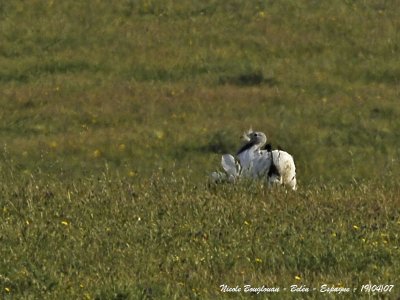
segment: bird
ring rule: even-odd
[[[272,144],[266,144],[267,138],[263,132],[254,131],[250,129],[242,135],[246,143],[237,151],[237,156],[242,169],[241,174],[242,177],[257,178],[264,179],[273,184],[285,185],[294,190],[297,190],[296,170],[293,156],[282,150],[272,150]],[[265,146],[265,150],[261,147]]]
[[[281,150],[272,150],[272,144],[267,144],[267,138],[264,132],[254,131],[250,129],[241,136],[245,142],[236,153],[236,157],[230,154],[224,154],[221,158],[221,164],[225,173],[221,172],[212,172],[211,179],[215,182],[229,182],[233,183],[237,181],[241,178],[258,179],[267,181],[270,185],[284,185],[289,187],[293,190],[297,190],[296,170],[293,157],[285,151]]]

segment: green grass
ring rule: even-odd
[[[355,299],[369,296],[359,292],[362,284],[396,284],[389,298],[400,297],[399,203],[400,109],[398,104],[400,75],[399,48],[399,8],[395,1],[340,1],[332,2],[298,1],[175,1],[121,1],[111,4],[106,1],[37,1],[3,1],[0,5],[0,192],[0,252],[0,293],[2,298],[135,299],[142,298],[183,299],[248,298],[248,293],[228,294],[220,292],[220,284],[287,287],[295,284],[318,288],[322,283],[359,289],[350,295]],[[221,153],[234,153],[240,145],[239,135],[250,126],[267,134],[269,141],[293,154],[298,172],[299,191],[295,193],[269,189],[257,183],[214,186],[208,184],[208,175],[219,167]],[[296,294],[283,291],[271,298],[321,297],[321,293]]]
[[[3,289],[8,288],[19,297],[69,298],[136,299],[141,297],[158,298],[223,298],[219,286],[224,283],[233,286],[246,284],[288,287],[294,283],[317,287],[323,284],[359,288],[352,296],[358,299],[360,286],[373,280],[378,283],[397,284],[400,254],[399,245],[398,185],[389,191],[381,184],[360,185],[346,188],[322,186],[303,189],[296,193],[287,193],[281,190],[266,190],[262,185],[250,184],[239,186],[224,185],[208,187],[204,184],[195,184],[163,174],[154,175],[138,185],[133,185],[131,181],[104,174],[98,178],[87,178],[68,184],[52,180],[20,179],[21,186],[15,185],[15,178],[2,183],[3,194],[1,240],[5,246],[1,250],[3,277],[1,282]],[[290,295],[287,291],[276,298]]]

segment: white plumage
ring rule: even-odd
[[[265,180],[271,184],[285,185],[293,190],[297,189],[296,173],[294,161],[293,157],[287,152],[280,150],[272,150],[270,146],[265,150],[260,150],[267,142],[266,135],[261,132],[257,132],[250,130],[243,135],[245,143],[237,153],[237,161],[231,154],[226,154],[222,156],[221,163],[225,173],[217,172],[213,172],[211,176],[214,182],[224,181],[235,182],[241,178],[260,179]]]

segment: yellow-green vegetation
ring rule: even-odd
[[[332,294],[326,297],[362,298],[372,296],[359,290],[363,284],[395,284],[393,291],[376,296],[394,298],[400,296],[400,216],[399,211],[400,179],[400,59],[400,7],[396,1],[328,1],[160,0],[88,1],[19,0],[0,2],[0,216],[0,297],[12,299],[194,299],[247,298],[249,293],[222,293],[220,285],[281,287],[281,293],[252,295],[257,298],[317,298],[327,295],[314,291],[298,295],[289,291],[292,284],[318,289],[322,285],[351,288],[352,292],[345,295]],[[299,191],[294,193],[279,189],[269,189],[260,183],[244,182],[238,185],[209,185],[208,174],[219,168],[220,153],[234,153],[240,145],[239,135],[250,126],[267,134],[269,142],[286,150],[294,156],[298,172]]]

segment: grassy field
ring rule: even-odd
[[[147,0],[110,2],[101,0],[65,1],[34,0],[25,1],[1,1],[0,6],[0,242],[0,297],[8,299],[109,299],[330,298],[400,298],[400,133],[400,8],[396,1],[310,1],[302,0],[272,1],[214,0],[198,1]],[[239,185],[210,185],[207,176],[218,168],[221,153],[234,153],[240,146],[239,135],[250,127],[267,133],[269,142],[293,154],[297,166],[299,189],[296,193],[264,187],[261,183],[245,182]],[[395,285],[391,292],[370,294],[360,290],[364,284]],[[243,292],[245,284],[255,287],[280,287],[279,294]],[[322,286],[352,288],[348,294],[322,293],[318,290]],[[221,292],[222,284],[243,288],[241,292]],[[311,289],[307,294],[290,292],[291,285]]]

